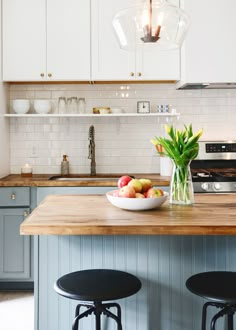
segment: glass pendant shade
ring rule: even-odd
[[[175,49],[180,48],[184,40],[190,24],[189,16],[181,9],[171,4],[164,0],[146,0],[146,2],[119,11],[113,18],[112,22],[120,47],[125,50],[133,50],[138,47],[142,47],[146,45],[154,45],[164,50],[169,49]]]

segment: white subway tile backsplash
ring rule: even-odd
[[[60,173],[60,166],[63,154],[69,155],[71,173],[90,173],[90,161],[88,157],[88,131],[91,124],[95,126],[96,157],[97,173],[159,173],[159,158],[149,140],[154,136],[166,135],[164,128],[164,124],[172,124],[182,129],[184,124],[192,123],[195,131],[203,127],[204,131],[203,139],[235,139],[236,105],[236,90],[176,90],[174,85],[169,84],[158,85],[154,84],[139,84],[135,85],[105,84],[100,85],[62,84],[49,85],[33,84],[26,85],[12,84],[10,88],[9,105],[14,98],[26,98],[32,101],[36,98],[47,98],[53,101],[53,113],[57,112],[58,97],[62,96],[69,97],[74,96],[86,98],[86,113],[92,113],[92,107],[103,106],[120,107],[126,112],[137,113],[137,101],[146,100],[151,101],[151,112],[155,112],[158,104],[169,104],[182,115],[175,117],[135,117],[107,118],[96,116],[92,118],[14,118],[10,120],[11,162],[11,173],[20,173],[21,166],[27,162],[32,164],[34,173],[42,173],[56,174]]]

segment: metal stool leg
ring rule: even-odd
[[[95,309],[96,308],[92,307],[91,308],[84,312],[79,315],[76,316],[73,322],[72,326],[72,330],[78,330],[79,324],[79,320],[83,318],[83,317],[87,317],[89,315],[93,313],[95,313]]]
[[[95,311],[96,325],[96,330],[101,330],[101,316],[100,312]]]
[[[228,318],[227,316],[228,322],[228,330],[233,330],[233,313],[228,314]]]
[[[207,307],[212,305],[212,304],[211,302],[207,302],[203,305],[202,312],[202,330],[206,330],[206,325],[207,311]]]
[[[224,309],[218,312],[218,313],[214,315],[211,321],[210,329],[213,330],[215,330],[215,325],[217,320],[221,317],[225,315],[226,313],[225,314],[226,309]]]
[[[113,318],[117,323],[117,330],[122,330],[121,315],[121,308],[119,304],[117,303],[107,303],[102,305],[104,306],[102,307],[106,307],[105,308],[104,314],[108,316],[109,317]],[[115,307],[117,311],[117,316],[107,310],[110,308],[113,308],[111,307]]]

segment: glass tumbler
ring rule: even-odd
[[[77,97],[72,97],[68,98],[68,109],[69,113],[74,114],[78,113],[77,104]]]
[[[58,102],[58,113],[65,114],[67,111],[67,101],[66,97],[59,97]]]
[[[84,114],[85,112],[85,108],[86,104],[85,102],[85,98],[79,98],[78,101],[78,111],[80,114]]]

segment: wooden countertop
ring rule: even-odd
[[[19,174],[15,174],[9,175],[0,179],[0,187],[9,187],[13,186],[17,187],[62,187],[91,186],[107,186],[116,187],[118,179],[122,174],[117,174],[99,174],[93,177],[97,180],[93,180],[81,181],[79,179],[75,181],[66,180],[64,181],[50,180],[50,177],[55,176],[61,176],[58,174],[55,175],[51,174],[36,174],[31,177],[23,177]],[[153,185],[160,186],[169,186],[170,177],[162,177],[158,174],[143,174],[140,173],[136,174],[131,174],[137,178],[147,178],[152,179]],[[80,178],[90,177],[90,174],[82,174],[78,175],[74,174],[68,177],[82,177]],[[108,179],[112,177],[118,178],[114,180]],[[99,181],[99,179],[100,178],[103,180]]]
[[[157,209],[146,211],[127,211],[117,208],[109,203],[105,195],[49,195],[45,199],[20,226],[20,232],[24,235],[40,235],[44,234],[51,235],[160,235],[236,235],[236,194],[195,194],[195,204],[191,206],[170,205],[168,201]]]

